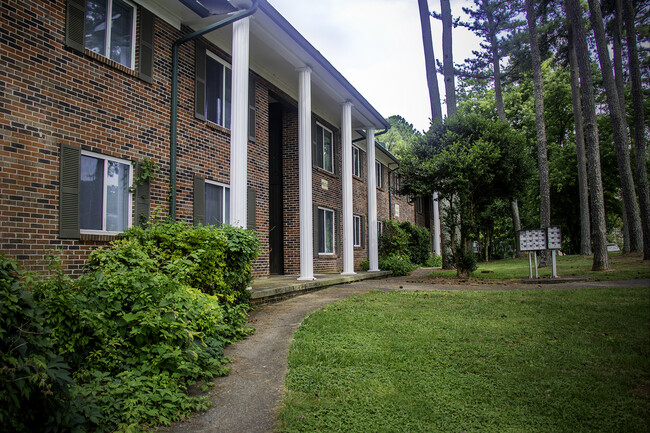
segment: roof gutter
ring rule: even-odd
[[[184,43],[193,40],[206,34],[254,14],[258,8],[258,0],[252,0],[251,6],[247,9],[233,15],[183,37],[175,41],[172,48],[172,55],[173,59],[172,70],[171,118],[170,133],[170,216],[174,221],[176,218],[176,189],[177,135],[178,107],[178,78],[179,48]]]

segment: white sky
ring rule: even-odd
[[[428,129],[431,116],[426,80],[422,39],[417,0],[268,0],[315,48],[321,52],[384,117],[399,114],[421,131]],[[461,63],[465,58],[472,57],[472,50],[479,49],[480,40],[472,33],[463,28],[455,28],[453,32],[453,54],[455,63]],[[442,60],[442,28],[439,20],[431,19],[434,54],[437,60]],[[451,0],[453,17],[462,15],[462,7],[471,6],[472,0]],[[440,11],[440,0],[428,0],[430,10]],[[438,79],[441,96],[444,102],[444,80],[439,74]],[[446,109],[443,102],[443,114]]]

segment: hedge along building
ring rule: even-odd
[[[369,259],[371,270],[377,269],[377,219],[396,214],[392,206],[398,206],[401,220],[416,221],[413,205],[387,190],[391,168],[396,168],[396,159],[374,141],[375,131],[390,127],[384,119],[348,81],[265,0],[240,2],[180,0],[3,0],[0,6],[0,77],[0,135],[0,228],[2,251],[19,259],[27,269],[44,270],[44,255],[59,249],[66,271],[78,273],[92,248],[113,241],[121,231],[146,219],[155,210],[195,224],[231,224],[257,230],[263,250],[254,267],[254,275],[295,274],[301,279],[313,279],[315,272],[353,273],[361,260]],[[142,178],[142,170],[154,162],[160,169],[155,178]]]

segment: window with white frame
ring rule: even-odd
[[[362,221],[361,217],[357,215],[353,215],[353,221],[354,239],[353,246],[358,247],[360,247],[362,243],[362,238],[361,240],[362,234]]]
[[[318,250],[319,254],[334,254],[334,242],[335,236],[334,223],[334,211],[329,209],[322,208],[318,208]]]
[[[86,0],[85,37],[85,47],[130,69],[134,69],[135,58],[136,26],[136,8],[134,4],[125,0]]]
[[[228,186],[206,180],[205,183],[205,224],[219,226],[230,223],[230,190]]]
[[[132,183],[132,166],[128,161],[83,151],[81,155],[80,178],[80,229],[87,233],[118,233],[127,229],[131,224],[131,208],[132,200],[129,188]]]
[[[333,173],[334,171],[334,152],[333,135],[332,131],[317,123],[316,126],[316,166]]]
[[[232,76],[230,67],[215,55],[207,51],[206,60],[206,105],[205,109],[206,119],[226,128],[230,129],[231,125],[231,88]]]
[[[382,189],[383,187],[383,183],[384,165],[382,164],[378,161],[376,161],[375,164],[376,183],[376,187]]]
[[[361,175],[361,165],[360,150],[357,146],[352,146],[352,171],[354,176],[360,177]]]

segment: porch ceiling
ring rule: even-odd
[[[259,0],[259,10],[252,16],[250,31],[250,66],[252,70],[282,90],[295,100],[298,99],[298,77],[300,68],[307,67],[312,68],[312,110],[332,124],[341,127],[341,104],[348,100],[353,104],[352,115],[352,129],[364,129],[371,126],[378,130],[389,127],[386,121],[354,87],[285,19],[265,0]],[[210,16],[203,18],[177,0],[138,0],[145,6],[150,6],[154,12],[162,12],[168,21],[177,26],[181,23],[198,30],[226,16]],[[207,34],[206,38],[227,52],[231,53],[232,43],[232,25]],[[250,0],[242,0],[242,7],[248,7]]]

